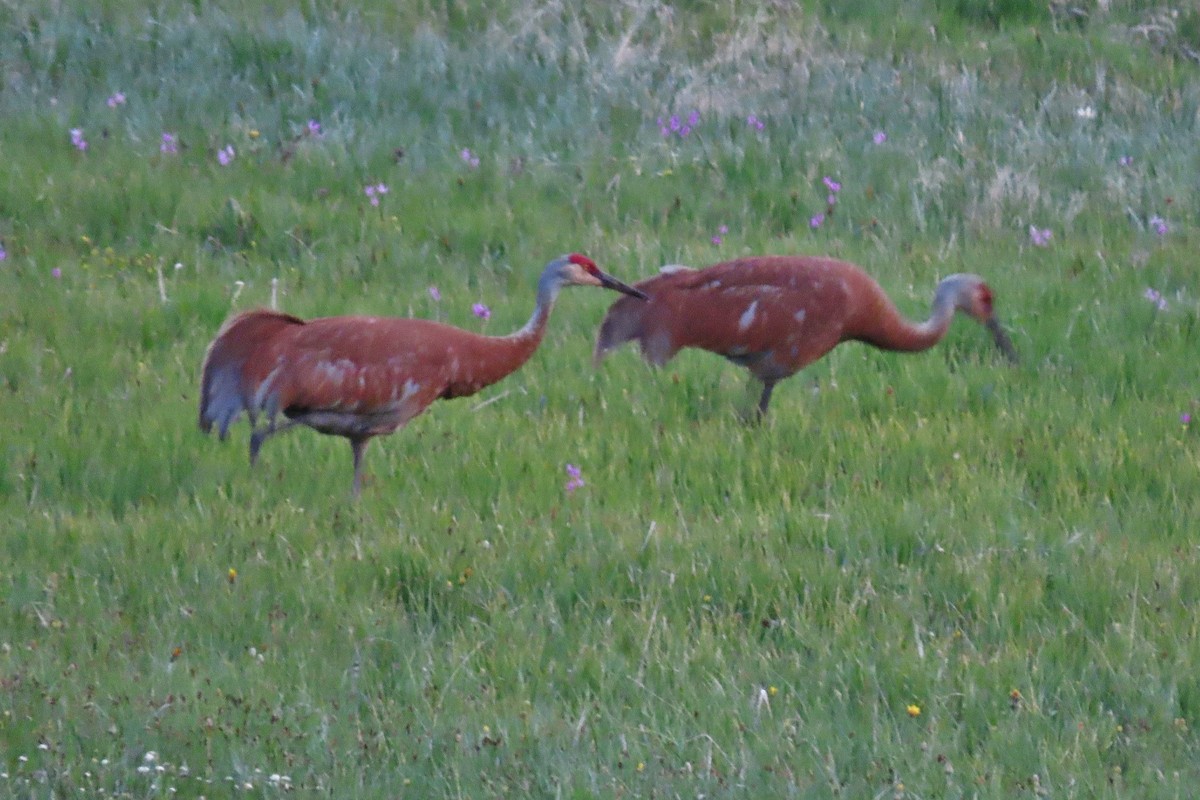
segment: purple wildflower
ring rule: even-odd
[[[167,132],[163,132],[161,136],[160,152],[169,155],[173,155],[178,153],[178,141],[175,134]]]
[[[88,143],[84,137],[82,129],[76,128],[70,129],[70,136],[72,145],[81,151],[86,151],[88,148]]]
[[[1149,224],[1158,236],[1165,236],[1169,231],[1169,227],[1166,221],[1161,217],[1156,215],[1150,218]]]
[[[700,121],[700,116],[698,111],[692,111],[688,116],[686,122],[682,121],[678,115],[670,115],[665,122],[662,117],[657,118],[657,122],[661,135],[665,138],[669,138],[673,133],[680,138],[686,138]]]
[[[475,303],[472,307],[472,313],[477,317],[485,321],[489,319],[491,314],[490,308],[484,304],[480,303]]]
[[[876,131],[873,136],[872,140],[875,145],[880,145],[884,144],[887,140],[887,134],[883,131]]]
[[[1180,422],[1186,426],[1190,424],[1191,420],[1191,416],[1189,412],[1185,412],[1180,415]]]
[[[565,470],[568,476],[568,480],[565,486],[565,490],[569,493],[573,493],[576,490],[586,485],[581,476],[581,472],[580,468],[572,464],[567,464]]]
[[[109,108],[116,108],[126,103],[126,95],[122,92],[118,91],[108,97],[106,103]]]
[[[428,293],[431,298],[436,302],[440,302],[442,298],[438,287],[432,285],[428,287]]]
[[[841,184],[828,176],[824,176],[823,181],[824,185],[828,188],[831,193],[835,194],[839,192],[841,188]]]
[[[810,228],[815,229],[821,227],[825,220],[825,214],[819,213],[810,218],[809,222]]]
[[[1052,237],[1052,231],[1049,229],[1039,229],[1035,226],[1029,225],[1029,233],[1032,244],[1038,247],[1047,247]]]
[[[59,279],[62,277],[62,270],[58,267],[54,267],[51,271],[52,278]]]
[[[0,243],[0,261],[3,261],[7,259],[7,252],[3,244],[4,243]]]
[[[232,145],[227,145],[219,150],[218,149],[217,156],[218,161],[221,166],[228,166],[234,159],[236,154]]]
[[[471,168],[478,168],[480,164],[480,159],[472,153],[472,152],[469,148],[465,148],[461,151],[460,156],[461,160]]]
[[[314,119],[309,119],[306,125],[306,134],[313,137],[320,137],[323,133],[321,123]]]
[[[368,197],[369,201],[372,206],[379,206],[381,197],[389,192],[389,187],[385,184],[381,182],[377,184],[368,185],[364,187],[364,194]]]
[[[1134,160],[1132,156],[1128,155],[1121,155],[1118,160],[1119,165],[1123,167],[1127,167],[1132,166]]]
[[[1143,294],[1143,297],[1153,303],[1158,311],[1166,311],[1168,307],[1167,299],[1158,291],[1152,288],[1147,288]]]
[[[746,122],[748,126],[758,131],[762,131],[765,127],[765,123],[754,114],[751,114],[746,117]]]

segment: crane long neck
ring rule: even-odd
[[[872,313],[873,321],[861,335],[853,337],[880,348],[891,351],[918,352],[931,348],[944,338],[955,313],[957,304],[957,286],[944,280],[938,287],[929,319],[918,323],[906,320],[880,290],[882,308],[875,308]]]
[[[528,322],[519,330],[510,336],[512,338],[533,338],[535,348],[544,335],[545,328],[561,287],[560,281],[553,275],[548,272],[543,275],[539,281],[535,308]]]
[[[548,282],[544,276],[539,285],[536,306],[528,322],[520,329],[509,335],[483,337],[486,344],[479,352],[482,357],[474,363],[461,362],[460,369],[471,376],[469,382],[480,387],[495,383],[524,365],[537,349],[543,340],[549,318],[560,287],[556,282]]]

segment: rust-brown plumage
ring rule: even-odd
[[[253,465],[266,438],[296,425],[347,438],[353,449],[355,495],[361,491],[361,458],[371,438],[392,433],[436,400],[468,396],[512,373],[527,361],[540,344],[559,289],[571,285],[601,286],[644,298],[641,292],[600,271],[590,258],[570,253],[548,263],[539,282],[536,308],[528,323],[516,333],[502,337],[484,336],[432,321],[418,319],[347,316],[305,320],[271,310],[254,310],[235,316],[224,325],[208,349],[203,363],[199,423],[205,433],[217,426],[221,439],[244,411],[251,422],[250,459]]]
[[[628,341],[637,341],[645,360],[661,366],[683,348],[699,348],[718,354],[747,369],[763,385],[757,412],[765,415],[775,383],[794,374],[844,341],[858,340],[885,350],[914,352],[925,350],[942,340],[956,311],[963,312],[986,326],[1005,355],[1015,362],[1017,352],[993,314],[991,291],[981,277],[967,274],[950,275],[937,286],[930,319],[917,324],[904,319],[879,285],[859,267],[837,259],[804,256],[768,256],[737,259],[699,270],[668,266],[661,274],[634,285],[650,298],[645,302],[632,303],[623,298],[613,303],[600,326],[594,357],[598,364],[609,351]]]

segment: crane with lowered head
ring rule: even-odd
[[[766,413],[775,384],[822,357],[842,341],[859,341],[888,351],[917,352],[931,348],[944,337],[957,311],[986,326],[999,349],[1015,364],[1018,353],[994,313],[992,291],[979,275],[956,274],[943,279],[935,290],[931,316],[924,322],[912,322],[903,317],[879,284],[857,265],[831,258],[804,256],[762,256],[736,259],[701,269],[674,266],[634,285],[649,298],[635,303],[624,297],[612,304],[600,326],[593,355],[597,366],[610,351],[629,341],[637,342],[646,361],[660,367],[684,347],[711,351],[746,369],[763,386],[757,408],[759,418]]]

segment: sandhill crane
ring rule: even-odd
[[[622,297],[610,307],[599,330],[593,357],[598,365],[608,352],[628,341],[637,341],[645,360],[660,367],[685,347],[699,348],[718,354],[747,369],[762,385],[757,415],[765,415],[774,385],[826,354],[839,343],[855,339],[885,350],[912,352],[927,350],[943,338],[956,311],[962,312],[987,327],[1001,351],[1014,363],[1017,359],[1015,348],[993,314],[992,292],[980,276],[959,273],[945,278],[937,287],[929,320],[917,324],[904,319],[879,285],[858,266],[831,258],[800,256],[766,256],[737,259],[698,270],[685,267],[667,267],[659,275],[635,284],[650,300],[633,303]]]
[[[353,450],[353,495],[361,492],[362,457],[370,439],[393,433],[436,400],[468,396],[512,373],[526,362],[541,343],[553,305],[562,286],[602,286],[642,299],[646,295],[598,269],[590,258],[573,252],[555,259],[546,266],[538,284],[536,307],[526,326],[506,337],[483,336],[429,320],[362,316],[343,316],[306,320],[263,308],[243,313],[227,321],[208,348],[202,370],[199,428],[208,433],[215,424],[222,440],[243,411],[251,420],[250,461],[253,466],[265,439],[299,424],[325,434],[347,437]]]

